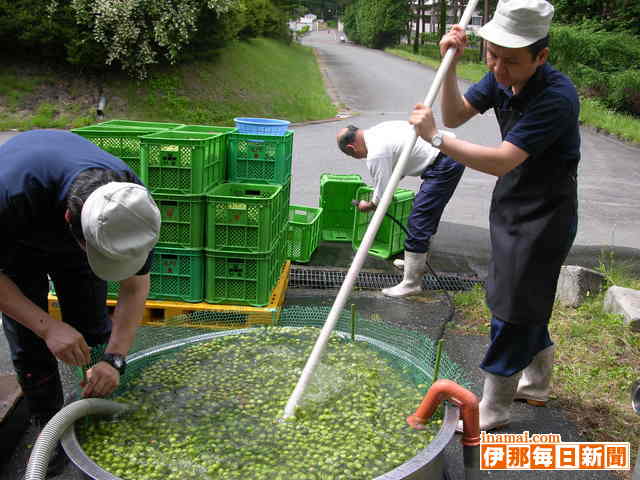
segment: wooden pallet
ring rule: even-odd
[[[276,325],[279,320],[287,289],[291,262],[286,260],[277,283],[272,292],[269,304],[263,307],[217,304],[151,300],[146,301],[141,325],[152,326],[180,326],[221,330],[254,326],[259,325]],[[49,314],[54,318],[60,320],[62,316],[57,298],[49,294]],[[118,300],[112,299],[107,299],[107,306],[111,314]]]

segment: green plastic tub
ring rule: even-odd
[[[287,252],[286,257],[293,261],[303,263],[309,262],[313,253],[316,249],[319,243],[320,237],[320,226],[323,209],[311,207],[295,205],[290,205],[289,210],[289,218],[287,232]]]
[[[321,229],[321,237],[322,241],[351,242],[353,234],[353,219],[355,207],[351,203],[356,197],[356,193],[359,187],[366,186],[359,174],[330,174],[326,173],[321,175],[320,182],[320,206],[323,210]]]
[[[268,304],[273,290],[277,283],[285,258],[285,236],[283,231],[271,251],[264,253],[205,251],[206,265],[205,302],[216,304],[248,305],[261,307]]]
[[[239,182],[273,184],[285,184],[291,175],[291,169],[293,146],[293,132],[289,131],[283,136],[277,136],[233,133],[228,136],[229,150],[228,160],[229,182]]]
[[[271,185],[240,183],[226,183],[216,187],[207,195],[206,236],[206,246],[207,250],[243,252],[251,253],[268,252],[272,250],[286,224],[287,218],[284,211],[288,205],[287,191],[281,185]]]
[[[157,246],[162,247],[192,249],[203,249],[204,247],[206,197],[202,195],[172,195],[155,193],[153,197],[161,212],[161,227],[159,240]]]
[[[385,217],[379,229],[372,246],[369,250],[369,254],[385,259],[404,250],[404,243],[406,235],[400,226],[387,217]],[[415,194],[412,190],[397,189],[387,213],[397,219],[406,227],[413,205]],[[353,223],[353,236],[352,246],[355,251],[360,245],[374,212],[361,212],[355,208]],[[373,188],[367,187],[362,187],[357,190],[355,199],[369,201],[373,194]]]
[[[157,193],[187,195],[203,194],[224,181],[225,177],[225,158],[227,133],[207,133],[171,130],[140,137],[141,145],[141,157],[143,168],[147,170],[148,177],[144,180],[152,193]]]

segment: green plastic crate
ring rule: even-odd
[[[216,134],[173,130],[143,136],[140,138],[141,144],[141,157],[143,168],[147,170],[148,177],[145,181],[152,193],[177,194],[182,195],[203,194],[225,180],[225,157],[227,133],[220,133]]]
[[[137,121],[131,120],[114,119],[96,124],[96,126],[105,127],[114,127],[123,128],[140,129],[150,131],[160,131],[169,129],[173,129],[184,125],[180,123],[160,122]]]
[[[287,232],[287,251],[286,258],[296,262],[306,263],[310,261],[311,256],[318,246],[320,238],[320,226],[323,209],[311,207],[295,205],[290,205],[289,210],[289,218]]]
[[[102,149],[121,159],[144,181],[146,180],[146,171],[143,171],[140,158],[140,136],[163,131],[180,126],[180,124],[175,124],[148,122],[133,122],[121,120],[113,120],[95,125],[73,129],[72,132],[79,135],[95,144]]]
[[[255,135],[234,133],[229,135],[229,150],[228,159],[229,181],[234,182],[277,184],[285,184],[291,175],[291,168],[293,145],[293,132],[289,130],[285,136]]]
[[[320,183],[320,206],[323,210],[321,229],[321,237],[323,241],[346,242],[352,242],[354,207],[351,202],[356,198],[356,193],[359,187],[366,186],[359,174],[328,174],[321,174]]]
[[[216,304],[226,304],[260,306],[268,305],[273,290],[277,283],[285,258],[285,235],[282,233],[271,251],[264,253],[225,252],[207,250],[205,253],[206,263],[205,302]]]
[[[385,259],[404,250],[404,243],[406,235],[400,226],[387,217],[385,217],[369,250],[369,254]],[[387,213],[395,218],[406,227],[413,205],[415,194],[412,190],[397,189],[389,207]],[[352,244],[354,251],[359,247],[370,222],[374,212],[361,212],[356,209],[353,220],[353,239]],[[374,190],[369,187],[362,187],[357,190],[355,199],[370,201]]]
[[[159,247],[154,250],[150,275],[150,291],[147,299],[160,300],[175,300],[189,302],[199,302],[203,301],[204,277],[204,250],[193,250],[166,248]],[[119,282],[108,282],[107,297],[117,298],[119,290]]]
[[[157,246],[161,247],[195,249],[204,249],[206,198],[202,195],[171,195],[155,193],[153,197],[161,213],[161,227],[159,240]]]
[[[287,219],[283,212],[285,200],[287,204],[289,198],[285,199],[286,192],[281,185],[270,185],[239,183],[227,183],[215,187],[207,196],[207,220],[206,249],[211,250],[226,250],[258,253],[271,251],[286,224]]]

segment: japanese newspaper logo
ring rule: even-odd
[[[481,431],[480,460],[482,470],[630,470],[630,442],[613,442],[607,443],[585,442],[563,442],[559,434],[530,434],[527,430],[521,434],[492,434]]]

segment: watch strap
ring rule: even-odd
[[[124,374],[126,366],[126,360],[125,356],[118,354],[108,353],[103,353],[102,361],[110,364],[114,368],[119,371],[120,375]]]

